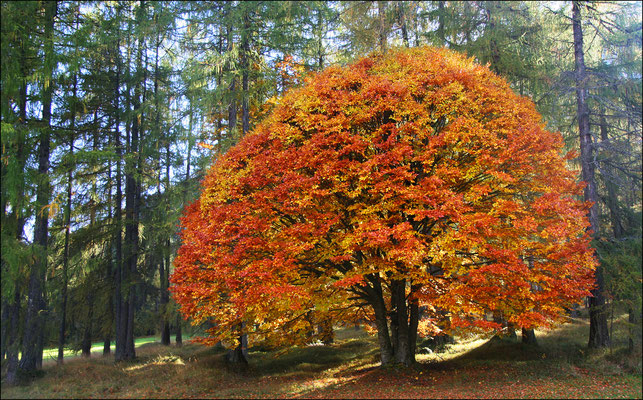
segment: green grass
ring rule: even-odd
[[[149,336],[134,339],[136,349],[137,348],[144,344],[151,343],[160,343],[160,336]],[[58,354],[58,347],[54,348],[48,348],[43,351],[43,361],[56,361]],[[91,348],[91,355],[103,355],[104,342],[93,342]],[[63,354],[64,359],[79,356],[80,354],[80,350],[73,350],[69,348],[65,348]],[[115,342],[112,341],[110,348],[112,352],[115,350]],[[189,340],[192,336],[183,336],[183,340],[185,341]],[[175,336],[171,336],[171,342],[175,343]]]
[[[517,341],[472,337],[444,347],[441,351],[417,356],[418,364],[411,368],[379,368],[379,356],[375,338],[353,328],[344,328],[336,330],[336,343],[331,346],[298,346],[278,351],[250,351],[250,367],[242,373],[231,369],[224,362],[224,350],[188,343],[181,347],[160,345],[155,337],[138,339],[137,360],[115,364],[112,357],[71,358],[62,365],[45,365],[45,375],[27,386],[15,387],[2,386],[2,398],[68,398],[89,397],[112,398],[276,398],[560,398],[641,398],[640,357],[626,355],[624,342],[616,340],[614,349],[589,352],[585,349],[589,326],[586,319],[575,319],[553,331],[536,331],[540,347],[526,346]],[[615,337],[623,333],[624,319],[615,319]]]

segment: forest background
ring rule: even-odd
[[[610,307],[621,306],[629,313],[631,351],[641,351],[641,8],[640,2],[358,1],[354,2],[154,2],[2,1],[1,145],[2,275],[2,366],[8,380],[42,369],[44,348],[57,347],[60,362],[67,347],[90,355],[92,341],[103,340],[106,354],[116,341],[116,360],[135,357],[132,338],[160,333],[164,344],[169,344],[172,331],[179,342],[185,329],[194,335],[202,331],[182,320],[168,291],[173,259],[178,246],[178,219],[185,205],[196,198],[208,164],[225,152],[269,112],[277,96],[302,83],[304,76],[334,64],[344,65],[374,51],[382,53],[395,46],[444,46],[467,54],[508,80],[515,92],[533,99],[549,130],[562,132],[568,149],[579,149],[579,157],[571,162],[588,184],[585,198],[594,202],[592,225],[600,263],[592,304],[591,348],[610,345],[607,317]]]

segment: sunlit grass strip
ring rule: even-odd
[[[160,336],[149,336],[135,339],[135,348],[148,343],[160,343]],[[58,347],[54,348],[48,348],[43,351],[43,360],[56,360],[58,355]],[[104,342],[94,342],[90,350],[92,354],[102,354],[104,347]],[[65,348],[63,354],[64,358],[76,356],[80,355],[81,350],[73,350],[69,348]],[[112,341],[110,348],[111,352],[115,352],[115,343]],[[189,335],[184,335],[183,340],[187,341],[192,337]],[[170,341],[175,344],[175,335]]]

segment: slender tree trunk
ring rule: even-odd
[[[417,339],[417,331],[419,323],[419,304],[418,299],[413,296],[420,290],[420,285],[411,285],[411,292],[409,296],[409,351],[412,364],[415,362],[416,347]]]
[[[69,165],[68,169],[67,202],[65,212],[65,238],[63,258],[63,266],[62,277],[63,281],[61,291],[62,303],[59,339],[57,364],[62,364],[63,362],[65,341],[66,323],[68,277],[69,246],[70,228],[71,223],[70,219],[71,209],[72,187],[72,167]],[[69,154],[73,156],[73,137],[70,139]],[[74,123],[73,121],[74,117],[72,117],[72,132]]]
[[[577,110],[580,140],[582,177],[586,184],[584,191],[584,200],[593,203],[589,212],[589,219],[594,236],[599,235],[598,200],[593,159],[592,139],[590,129],[586,82],[587,77],[584,60],[583,40],[580,2],[574,1],[572,5],[573,16],[572,21],[573,25]],[[590,332],[588,345],[590,348],[607,347],[610,342],[604,294],[604,283],[602,267],[598,265],[595,273],[596,287],[592,291],[592,296],[590,300]]]
[[[0,360],[5,361],[7,341],[9,321],[10,305],[8,299],[2,298],[2,304],[1,329],[1,355]]]
[[[87,295],[87,304],[88,308],[87,319],[84,327],[82,343],[81,344],[81,350],[82,356],[87,358],[91,357],[92,337],[92,329],[94,300],[92,290],[90,287],[90,291]]]
[[[446,40],[445,29],[445,1],[438,1],[438,24],[437,35],[440,41],[440,46],[447,46]]]
[[[324,64],[323,31],[323,17],[321,9],[317,9],[317,17],[315,33],[316,34],[317,58],[317,67],[318,71],[322,71]]]
[[[405,47],[409,48],[410,46],[409,41],[407,24],[406,20],[406,16],[405,3],[403,2],[397,2],[398,12],[398,20],[401,30],[403,42]]]
[[[103,356],[108,356],[111,352],[111,335],[114,316],[114,305],[112,296],[114,292],[114,274],[112,262],[113,262],[114,243],[113,236],[109,242],[105,256],[107,260],[105,272],[105,280],[110,296],[108,296],[106,307],[107,323],[107,327],[103,326]],[[108,174],[108,196],[107,200],[108,208],[108,220],[112,224],[114,224],[114,219],[112,209],[111,207],[113,199],[112,190],[113,192],[112,177],[112,161],[109,159],[107,168]],[[109,135],[108,146],[111,148],[114,144],[113,139],[113,135]],[[108,126],[112,127],[112,119],[110,117]]]
[[[30,272],[28,287],[28,298],[22,347],[22,355],[18,368],[25,373],[31,373],[37,369],[42,351],[41,344],[43,331],[45,322],[44,317],[45,311],[43,302],[45,277],[47,265],[48,212],[40,209],[48,204],[51,190],[48,177],[49,167],[51,123],[51,109],[53,89],[53,72],[55,67],[53,43],[54,39],[54,22],[57,6],[56,1],[49,1],[44,4],[45,10],[45,35],[44,58],[45,70],[42,100],[43,108],[42,114],[44,126],[41,130],[38,161],[38,175],[40,180],[37,191],[37,206],[39,211],[36,215],[34,230],[34,252],[35,260]]]
[[[381,53],[386,53],[387,49],[387,32],[385,24],[386,23],[385,19],[385,15],[384,2],[380,0],[377,1],[378,15],[378,27],[379,45]]]
[[[72,186],[73,184],[73,165],[68,165],[67,177],[68,181],[67,188],[67,201],[65,209],[65,236],[63,257],[62,284],[61,292],[62,304],[59,337],[59,343],[57,359],[57,364],[63,364],[64,353],[66,325],[68,278],[69,248],[71,217]],[[71,111],[70,124],[70,131],[69,154],[71,160],[73,161],[75,133],[75,122],[76,114],[75,109],[77,97],[77,74],[74,72],[73,94],[74,104]],[[78,15],[75,22],[78,28]]]
[[[18,370],[19,360],[18,358],[20,345],[19,338],[19,329],[8,329],[6,350],[7,366],[7,371],[5,379],[6,383],[10,385],[15,385],[19,383],[19,375]],[[13,302],[9,304],[8,319],[10,327],[19,327],[20,311],[20,299],[21,297],[19,284],[16,282],[14,290]]]
[[[242,64],[242,128],[243,136],[245,136],[249,130],[249,70],[250,44],[251,28],[249,10],[244,7],[243,19],[244,27],[242,34],[242,44],[241,42],[242,52],[241,58]]]
[[[604,178],[605,185],[608,193],[607,203],[610,214],[610,218],[614,237],[618,239],[623,237],[623,227],[620,216],[618,204],[617,191],[616,185],[614,182],[614,172],[609,163],[610,163],[611,159],[607,159],[605,163],[604,170],[605,171]],[[611,146],[608,134],[608,128],[604,110],[601,110],[602,114],[600,118],[600,123],[601,141],[603,145],[608,147],[606,153],[611,154],[611,150],[609,147]]]
[[[177,314],[176,321],[176,339],[175,337],[176,346],[182,346],[182,325],[181,316]]]

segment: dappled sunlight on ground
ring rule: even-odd
[[[536,331],[540,347],[524,346],[519,340],[491,338],[487,336],[470,336],[432,350],[430,354],[417,354],[418,364],[410,368],[394,367],[380,368],[376,338],[368,336],[363,330],[352,327],[338,329],[335,343],[329,346],[297,346],[279,351],[262,351],[252,348],[249,356],[250,364],[246,372],[236,372],[228,367],[224,359],[225,350],[187,343],[182,347],[166,347],[156,343],[147,343],[137,349],[137,360],[114,364],[112,357],[72,358],[61,366],[51,365],[45,366],[45,376],[26,387],[2,388],[2,398],[73,398],[86,397],[121,398],[530,398],[641,398],[641,374],[628,372],[609,360],[609,351],[584,354],[588,326],[584,318],[549,331]]]

